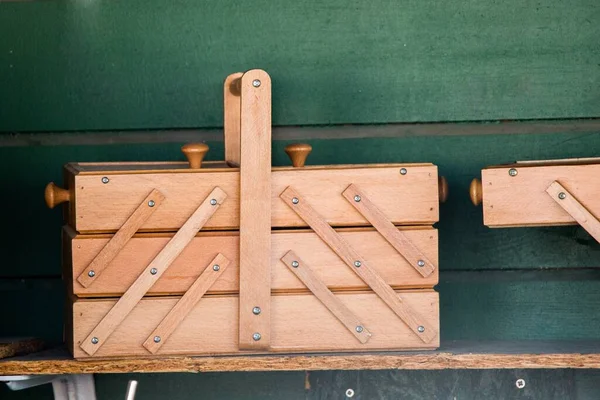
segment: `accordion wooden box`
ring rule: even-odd
[[[438,233],[432,226],[439,218],[439,200],[447,191],[444,180],[439,178],[435,164],[399,164],[303,166],[311,146],[297,144],[286,148],[294,167],[270,167],[270,80],[264,71],[254,70],[230,76],[225,82],[226,123],[225,128],[226,162],[201,162],[208,146],[200,144],[183,146],[188,162],[71,163],[65,166],[65,189],[49,184],[45,195],[49,207],[64,203],[66,225],[63,229],[64,274],[69,293],[65,339],[75,358],[106,357],[321,352],[422,349],[439,348],[439,298],[433,288],[438,282]],[[228,108],[228,101],[241,103]],[[249,118],[258,123],[244,124]]]

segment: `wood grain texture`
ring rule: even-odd
[[[435,271],[437,266],[433,263],[421,252],[417,246],[413,243],[400,231],[394,226],[368,197],[367,194],[355,185],[351,184],[342,194],[350,204],[354,206],[375,228],[410,264],[416,270],[425,278]]]
[[[238,371],[367,370],[431,370],[454,369],[545,369],[568,368],[583,369],[600,368],[600,343],[596,341],[443,341],[439,350],[424,352],[380,352],[349,354],[335,354],[295,355],[279,354],[263,356],[245,356],[130,358],[108,360],[94,359],[79,361],[74,359],[62,348],[21,357],[0,361],[0,374],[6,375],[66,373],[96,373],[157,372],[215,372]]]
[[[369,266],[363,256],[358,253],[313,209],[306,199],[291,187],[288,187],[280,196],[315,232],[347,265],[351,269],[356,273],[415,334],[425,343],[429,343],[439,335],[436,328],[427,324],[420,314],[421,310],[416,310],[404,302],[402,298],[397,296],[387,282],[374,270]]]
[[[597,178],[600,174],[600,164],[580,165],[557,165],[541,166],[525,164],[521,166],[517,165],[511,166],[502,166],[485,168],[482,172],[483,206],[484,224],[491,227],[514,226],[531,226],[576,224],[576,220],[564,210],[546,193],[546,189],[555,181],[559,181],[568,191],[576,194],[580,202],[584,203],[590,212],[600,214],[600,182]],[[518,172],[515,176],[508,175],[511,168]]]
[[[510,268],[514,269],[595,267],[600,265],[600,249],[584,230],[577,226],[510,229],[489,229],[482,224],[482,209],[471,206],[467,196],[470,179],[481,175],[482,167],[519,160],[593,157],[600,146],[600,132],[583,132],[578,129],[582,121],[543,122],[484,124],[441,124],[434,127],[422,124],[421,129],[433,129],[427,135],[410,125],[404,137],[307,141],[314,147],[308,162],[316,165],[329,164],[433,161],[438,165],[439,173],[447,177],[452,194],[445,204],[440,205],[440,264],[444,270]],[[60,260],[60,228],[62,219],[59,209],[49,211],[41,198],[41,190],[50,180],[63,185],[62,166],[72,160],[103,161],[129,161],[184,160],[179,148],[183,143],[157,143],[129,144],[115,140],[115,144],[99,146],[78,145],[70,146],[47,146],[46,137],[63,138],[59,135],[49,134],[33,147],[0,147],[0,169],[14,172],[3,176],[6,187],[11,187],[14,194],[5,198],[4,208],[12,211],[4,214],[4,221],[15,233],[4,237],[4,261],[0,266],[0,277],[57,276],[61,273]],[[288,141],[273,141],[273,165],[289,165],[289,159],[283,150]],[[294,128],[297,135],[306,130],[308,135],[319,129],[356,132],[373,127],[350,127]],[[212,141],[207,159],[222,159],[223,143]],[[398,192],[398,206],[404,207],[406,198]],[[162,131],[163,138],[168,139],[171,132]],[[31,243],[35,243],[36,252],[31,252]],[[507,134],[490,135],[489,131]],[[137,204],[145,197],[140,193]],[[136,207],[132,201],[129,213]],[[74,188],[73,182],[66,187]],[[558,128],[565,129],[557,134]]]
[[[181,322],[189,313],[207,291],[222,274],[226,269],[230,262],[226,257],[219,253],[206,267],[202,273],[176,304],[173,308],[149,336],[143,344],[146,349],[153,354],[165,343],[173,332]]]
[[[239,264],[239,349],[244,350],[264,350],[269,348],[271,339],[270,315],[271,281],[271,134],[271,81],[269,76],[264,70],[249,70],[240,79],[240,170],[239,227],[240,231]],[[259,307],[263,311],[258,314],[252,313],[253,307]]]
[[[81,349],[93,356],[117,328],[159,278],[165,272],[211,216],[216,212],[228,195],[217,186],[202,202],[195,211],[166,245],[145,269],[117,302],[94,328],[87,338],[79,343]],[[72,329],[77,329],[75,320]]]
[[[44,348],[45,344],[43,340],[34,338],[0,338],[0,359],[11,357],[24,354],[28,354],[38,352]]]
[[[494,3],[484,0],[438,2],[431,0],[403,5],[377,0],[347,8],[347,2],[308,3],[286,0],[276,3],[265,0],[242,4],[229,0],[212,5],[186,0],[176,9],[163,9],[160,1],[149,1],[98,4],[98,13],[81,12],[78,5],[6,3],[0,18],[0,87],[6,88],[0,98],[0,130],[5,132],[216,127],[222,125],[222,82],[226,75],[245,66],[258,66],[272,72],[274,84],[274,125],[284,125],[489,120],[598,117],[598,88],[600,53],[596,42],[600,34],[595,0],[549,1],[546,7],[516,0]],[[45,74],[36,73],[41,61],[45,66]],[[139,46],[138,38],[146,38],[148,46]],[[63,25],[55,24],[67,15],[71,17]],[[169,24],[155,23],[162,17]],[[85,26],[86,40],[80,36]]]
[[[82,273],[77,276],[78,283],[85,287],[90,286],[102,273],[123,248],[140,227],[152,214],[161,204],[164,199],[164,195],[158,191],[154,189],[150,193],[140,204],[137,208],[102,249],[87,266]]]
[[[244,73],[238,72],[228,75],[223,84],[223,101],[224,105],[223,130],[223,136],[225,151],[225,161],[232,166],[240,166],[240,100],[241,100],[239,88],[232,86],[232,82],[239,80]]]
[[[272,250],[271,255],[271,288],[274,292],[306,290],[304,286],[284,265],[280,259],[291,248],[308,263],[316,275],[332,290],[358,290],[368,288],[314,232],[306,230],[296,231],[274,231],[271,235]],[[218,253],[223,253],[232,263],[220,278],[207,293],[236,293],[239,288],[239,234],[234,232],[200,232],[191,242],[149,291],[148,295],[167,294],[181,294],[189,288],[205,266]],[[133,237],[114,260],[111,267],[89,288],[85,288],[76,281],[70,281],[70,290],[78,296],[119,296],[125,291],[168,242],[173,234],[138,234]],[[344,228],[336,231],[365,258],[393,288],[432,288],[438,281],[437,270],[427,278],[422,277],[379,233],[370,228]],[[65,277],[80,273],[110,239],[110,235],[76,235],[70,228],[64,228],[65,246],[73,254],[65,254]],[[403,233],[414,243],[418,244],[430,260],[438,260],[438,230],[423,227],[418,229],[402,228]]]
[[[327,287],[312,271],[309,265],[304,262],[291,250],[282,257],[282,260],[288,267],[334,316],[362,343],[366,343],[372,335],[364,325]]]
[[[600,222],[599,218],[588,211],[586,207],[577,200],[576,194],[571,193],[558,182],[555,181],[545,190],[556,202],[560,206],[582,226],[596,241],[600,243]]]
[[[409,165],[363,165],[327,167],[282,168],[273,172],[271,178],[272,188],[271,192],[272,227],[299,227],[307,225],[279,199],[279,195],[287,186],[292,185],[302,192],[327,219],[328,223],[338,226],[368,225],[367,221],[339,195],[351,183],[355,183],[368,192],[372,200],[393,223],[400,224],[432,224],[438,220],[437,168],[431,164]],[[239,228],[239,206],[240,180],[239,169],[210,170],[190,170],[180,173],[116,174],[105,172],[94,175],[76,175],[75,180],[75,201],[70,203],[75,206],[76,223],[72,226],[79,232],[108,232],[117,230],[125,221],[151,189],[157,189],[167,197],[162,205],[140,229],[144,230],[177,230],[197,206],[196,199],[206,197],[215,186],[221,187],[227,194],[229,198],[217,215],[208,222],[207,229]],[[398,174],[401,167],[407,168],[409,172],[406,176]],[[109,184],[103,184],[101,179],[104,175],[109,178]]]
[[[371,331],[373,337],[363,345],[311,294],[277,295],[271,297],[271,340],[269,352],[313,352],[352,351],[395,349],[433,349],[439,347],[439,338],[424,344],[374,293],[345,293],[336,295]],[[157,355],[238,354],[239,300],[237,296],[204,296],[175,330],[168,341],[158,350]],[[179,298],[146,298],[141,300],[98,350],[94,353],[93,357],[112,357],[149,355],[142,344],[150,334],[177,302]],[[80,300],[73,303],[73,314],[66,318],[73,318],[74,336],[74,357],[79,358],[90,358],[89,353],[83,351],[79,345],[116,303],[114,299],[99,300]],[[408,306],[420,310],[427,326],[438,329],[439,307],[438,294],[432,290],[398,292]],[[261,353],[260,349],[248,353]]]

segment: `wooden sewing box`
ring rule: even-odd
[[[68,163],[64,169],[64,189],[50,183],[44,193],[49,207],[63,203],[66,224],[63,229],[63,266],[69,294],[64,339],[75,358],[239,354],[434,349],[439,347],[439,296],[432,288],[438,283],[438,231],[431,226],[439,219],[439,201],[447,196],[447,186],[432,163],[303,166],[311,146],[297,143],[286,148],[293,167],[271,167],[271,82],[268,74],[260,69],[229,75],[224,84],[225,120],[225,162],[202,162],[208,148],[205,144],[188,144],[182,149],[189,162]]]

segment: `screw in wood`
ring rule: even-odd
[[[360,202],[361,200],[361,199],[360,195],[355,195],[354,197],[354,201],[356,202]]]
[[[402,175],[406,175],[407,173],[407,169],[405,168],[401,168],[400,170],[400,174]]]
[[[424,326],[418,326],[417,330],[419,331],[417,332],[423,333],[425,330]]]
[[[161,341],[161,337],[159,336],[155,336],[153,340],[154,340],[155,343],[159,343]]]
[[[558,195],[558,198],[562,200],[564,200],[566,198],[566,194],[564,192],[560,192]]]
[[[425,262],[422,260],[418,260],[417,264],[419,267],[423,267],[425,266]]]
[[[293,199],[292,197],[292,202],[293,204],[297,204],[299,203],[299,199],[295,197]]]
[[[299,265],[298,261],[292,261],[291,265],[293,266],[291,267],[297,268]]]
[[[259,341],[261,338],[261,334],[257,332],[258,333],[254,333],[253,336],[253,340],[255,341]]]
[[[158,271],[157,270],[156,268],[152,268],[150,271],[150,272],[152,275],[156,275]]]
[[[211,205],[215,206],[217,204],[217,200],[215,199],[211,199],[210,202]]]
[[[516,169],[512,168],[508,170],[508,172],[510,176],[514,177],[514,176],[518,175],[518,171]]]
[[[92,345],[93,344],[97,344],[99,341],[97,337],[93,337],[91,340]]]
[[[212,266],[213,270],[214,271],[218,271],[220,270],[220,266],[216,264]]]
[[[261,81],[257,79],[254,79],[252,83],[253,87],[257,88],[261,86]]]
[[[261,313],[261,308],[257,306],[252,309],[253,314],[258,315]]]
[[[102,177],[101,181],[102,181],[103,184],[105,184],[109,183],[109,178],[107,177]]]
[[[359,266],[360,268],[362,264],[361,262],[357,260],[357,261],[354,262],[354,266],[358,268]]]
[[[148,203],[149,208],[150,207],[154,207],[155,206],[155,202],[152,200],[151,199]]]
[[[357,326],[356,326],[355,330],[357,331],[355,332],[362,333],[364,329],[363,326],[359,325]]]
[[[95,275],[95,271],[91,270],[88,272],[88,276],[90,277],[94,277]]]

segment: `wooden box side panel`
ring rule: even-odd
[[[426,345],[373,293],[337,294],[337,296],[359,319],[373,335],[367,343],[361,344],[313,295],[272,295],[271,330],[271,352],[308,352],[422,349],[433,349],[439,347],[439,336]],[[238,347],[238,296],[210,296],[202,299],[162,346],[156,355],[184,355],[239,354]],[[94,357],[115,357],[152,355],[141,345],[174,305],[178,298],[144,298],[94,355]],[[74,303],[73,315],[74,321],[74,357],[79,358],[90,358],[78,345],[88,335],[115,303],[113,299],[100,300],[80,300]],[[430,325],[439,331],[439,297],[435,291],[415,291],[398,294],[408,305],[419,312]]]
[[[508,167],[483,169],[482,174],[483,204],[484,224],[491,227],[516,226],[534,226],[576,224],[575,220],[546,193],[546,189],[555,181],[559,181],[573,195],[593,214],[600,217],[600,169],[600,165],[596,164],[589,165],[531,166],[520,166],[516,165]],[[514,168],[518,171],[516,176],[511,176],[508,172],[510,168]]]
[[[303,227],[307,225],[278,196],[289,186],[294,187],[332,226],[353,226],[368,225],[367,221],[345,200],[341,193],[352,183],[361,188],[388,219],[397,224],[431,225],[438,220],[439,208],[437,174],[437,167],[432,165],[407,167],[407,175],[401,175],[397,166],[391,167],[312,169],[289,169],[272,172],[272,227]],[[108,183],[102,183],[102,175],[78,175],[75,179],[75,205],[76,223],[74,227],[78,232],[109,232],[118,230],[153,188],[158,190],[167,198],[140,229],[147,231],[173,231],[179,228],[214,187],[218,186],[227,193],[228,198],[206,225],[204,229],[235,229],[239,227],[239,171],[224,172],[141,174],[107,174]]]
[[[368,289],[363,282],[313,231],[272,232],[271,285],[274,292],[306,290],[305,286],[279,259],[290,250],[294,250],[326,284],[331,290]],[[208,293],[236,293],[239,289],[239,238],[238,233],[212,232],[198,234],[151,289],[148,295],[167,294],[181,294],[187,290],[212,259],[220,252],[232,262]],[[70,282],[71,289],[77,296],[110,296],[121,295],[168,242],[170,235],[145,234],[134,236],[89,288],[85,288],[74,278]],[[424,279],[376,230],[365,228],[338,230],[342,235],[393,288],[432,288],[438,281],[438,269]],[[109,235],[98,235],[94,236],[78,235],[67,246],[72,249],[72,258],[65,263],[66,268],[72,264],[72,275],[76,278],[85,271],[88,265],[109,240]],[[432,228],[401,230],[437,267],[438,253],[438,231]]]

